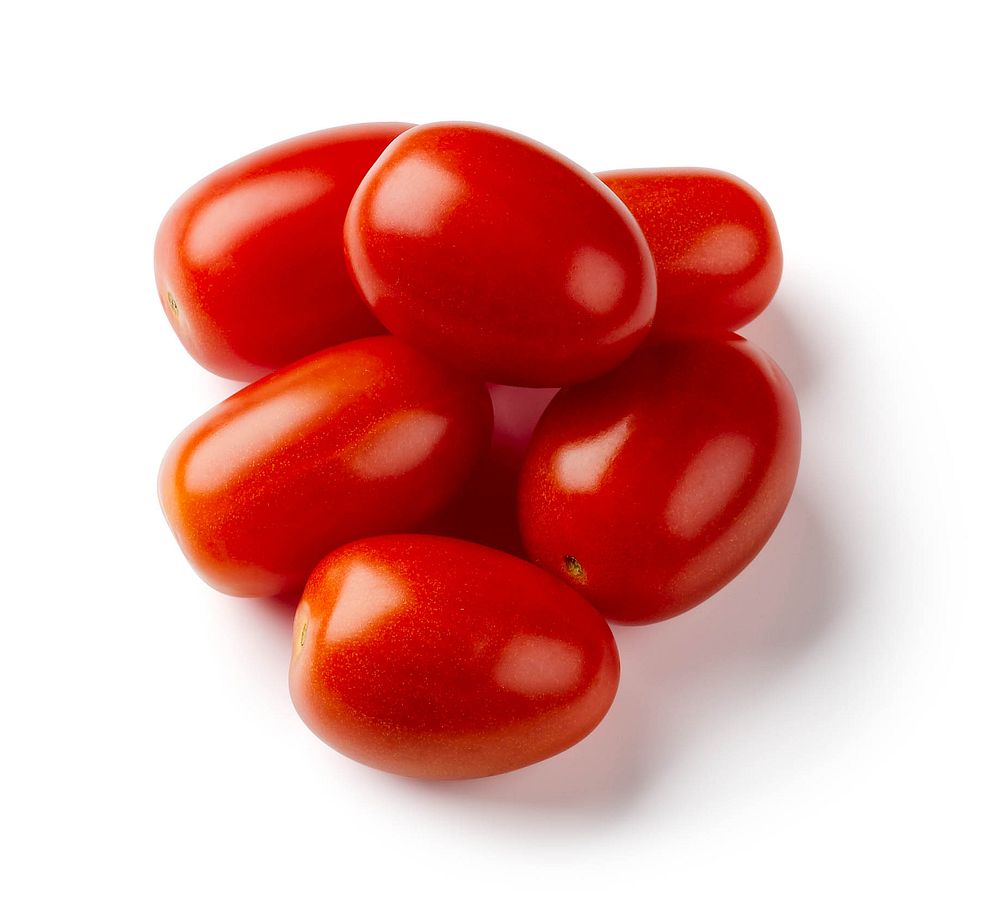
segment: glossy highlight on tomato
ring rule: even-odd
[[[268,596],[298,590],[316,563],[336,545],[368,535],[413,529],[443,505],[463,483],[489,443],[493,415],[485,385],[442,366],[394,337],[375,337],[333,347],[277,371],[234,394],[191,425],[172,444],[160,469],[159,490],[162,509],[185,555],[205,581],[223,592],[238,596]]]
[[[726,584],[752,560],[773,532],[791,496],[799,463],[800,425],[796,400],[787,379],[768,356],[740,336],[679,339],[645,347],[619,369],[590,383],[562,390],[543,415],[525,458],[519,493],[522,539],[534,561],[571,584],[608,617],[619,622],[644,623],[671,617],[698,604]]]
[[[359,540],[332,552],[312,573],[295,616],[289,686],[296,710],[316,735],[346,756],[388,772],[428,779],[474,778],[509,771],[552,756],[584,738],[606,714],[618,689],[619,663],[614,639],[604,619],[576,592],[533,565],[487,547],[434,536],[398,535]]]
[[[644,232],[656,265],[658,292],[657,310],[651,340],[677,335],[735,330],[762,313],[776,292],[782,272],[782,250],[775,220],[766,200],[755,189],[736,177],[720,171],[686,168],[610,171],[596,175],[627,205]]]
[[[342,225],[350,201],[362,177],[390,141],[408,128],[408,124],[376,123],[339,127],[305,135],[262,149],[218,170],[188,190],[167,213],[156,237],[154,259],[157,288],[165,313],[188,352],[206,369],[232,379],[251,380],[327,346],[383,332],[347,275],[342,248]]]
[[[517,134],[479,124],[439,123],[412,128],[391,143],[361,183],[346,216],[344,233],[349,266],[360,289],[376,316],[390,331],[468,372],[495,383],[541,387],[566,385],[599,375],[626,359],[648,332],[655,310],[655,276],[650,251],[634,218],[618,198],[594,176],[552,150]]]

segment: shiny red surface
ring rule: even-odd
[[[296,614],[289,684],[295,707],[310,728],[331,747],[363,763],[394,773],[430,779],[472,778],[509,771],[552,756],[584,738],[608,711],[617,689],[620,665],[614,640],[604,619],[576,592],[531,564],[471,542],[412,534],[360,540],[331,553],[311,575]]]
[[[698,604],[733,578],[758,552],[776,527],[793,490],[800,453],[800,422],[793,390],[772,359],[745,339],[732,336],[687,339],[646,347],[618,370],[591,383],[561,391],[543,415],[528,452],[522,474],[519,500],[523,541],[535,561],[574,586],[609,618],[624,622],[642,623],[668,618]]]
[[[716,332],[737,329],[760,314],[776,293],[782,270],[782,250],[775,220],[767,202],[754,188],[730,174],[711,170],[676,168],[606,172],[597,175],[625,202],[644,232],[656,264],[658,300],[653,332],[654,339],[695,332]]]
[[[394,333],[434,353],[466,371],[498,383],[539,387],[560,386],[598,375],[621,362],[640,343],[649,328],[655,309],[655,279],[651,256],[635,220],[613,193],[591,174],[542,145],[504,130],[475,124],[443,123],[414,127],[392,143],[362,182],[344,221],[348,263],[361,290],[377,317]]]
[[[558,389],[490,385],[494,414],[494,430],[489,452],[474,469],[469,479],[447,505],[421,528],[422,532],[464,539],[493,547],[520,557],[527,557],[521,539],[518,521],[517,490],[521,466],[533,431],[544,409]]]
[[[187,191],[166,214],[156,238],[154,260],[157,286],[165,314],[189,353],[208,370],[233,379],[250,380],[327,346],[382,332],[348,276],[342,250],[342,226],[347,207],[362,177],[388,143],[408,126],[404,124],[380,123],[333,128],[292,139],[256,152],[216,171]]]
[[[274,373],[241,390],[188,427],[172,444],[161,467],[159,489],[162,508],[187,558],[206,582],[224,592],[239,596],[266,596],[299,589],[314,565],[336,545],[368,535],[414,529],[460,488],[489,443],[492,413],[485,385],[452,372],[394,337],[379,337],[352,342],[323,351]]]

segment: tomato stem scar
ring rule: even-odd
[[[298,645],[301,649],[304,645],[307,631],[308,627],[308,618],[304,619],[299,635]]]
[[[573,555],[565,555],[563,558],[564,566],[566,570],[572,578],[582,583],[586,583],[587,579],[586,572],[580,562]]]
[[[172,293],[168,291],[166,295],[168,304],[170,308],[174,314],[179,314],[179,307],[177,302],[175,298]]]

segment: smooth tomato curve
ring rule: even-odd
[[[655,309],[655,276],[649,249],[632,215],[613,193],[591,174],[546,147],[513,133],[477,124],[445,123],[415,127],[389,145],[360,185],[345,220],[345,241],[349,265],[362,293],[377,316],[394,334],[430,351],[463,370],[497,383],[538,387],[561,386],[599,375],[624,360],[648,332]]]
[[[248,381],[324,347],[382,332],[348,276],[342,250],[342,226],[347,207],[362,177],[390,141],[409,127],[405,124],[377,123],[334,128],[298,137],[256,152],[218,170],[191,188],[174,204],[159,227],[154,254],[156,282],[164,312],[187,350],[203,367],[228,378]]]
[[[279,370],[238,392],[188,427],[171,446],[160,469],[159,492],[164,513],[187,558],[208,584],[235,596],[268,596],[299,589],[316,563],[335,546],[367,535],[413,529],[441,507],[465,480],[489,443],[492,413],[485,385],[453,372],[395,338],[379,337],[346,343]]]
[[[521,540],[518,522],[517,490],[520,471],[531,436],[543,411],[558,389],[523,388],[492,384],[489,388],[493,404],[494,418],[493,435],[489,451],[474,469],[472,475],[446,506],[421,528],[421,532],[458,538],[490,546],[520,557],[528,557]]]
[[[726,172],[700,169],[671,168],[606,172],[597,175],[628,206],[645,234],[656,265],[658,292],[657,310],[651,340],[676,335],[733,330],[747,323],[762,312],[776,292],[782,272],[782,250],[775,220],[766,200],[751,186]]]
[[[800,454],[800,422],[793,389],[773,361],[745,339],[730,335],[716,338],[695,338],[648,346],[615,372],[587,384],[561,391],[543,415],[530,446],[522,473],[519,500],[523,541],[535,561],[573,585],[609,618],[622,622],[643,623],[671,617],[703,601],[727,583],[757,554],[777,525],[793,490]]]
[[[509,771],[552,756],[584,738],[607,713],[618,687],[619,663],[614,639],[604,619],[575,591],[529,563],[479,545],[442,537],[411,535],[358,540],[330,554],[311,575],[296,613],[289,684],[295,707],[311,730],[330,746],[360,762],[397,774],[432,779],[472,778]]]

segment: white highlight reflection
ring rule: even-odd
[[[751,264],[758,251],[758,242],[752,230],[740,224],[723,224],[708,229],[698,236],[687,251],[679,260],[677,264],[681,269],[719,275],[737,274]]]
[[[331,388],[313,389],[302,387],[261,402],[221,423],[195,447],[185,470],[184,481],[190,491],[196,493],[209,492],[230,481],[249,464],[304,436],[317,416],[331,406]]]
[[[593,247],[584,247],[576,252],[568,270],[566,288],[567,294],[589,312],[602,313],[610,312],[619,302],[625,286],[626,276],[625,270],[616,260],[606,253]]]
[[[387,417],[374,426],[360,442],[350,459],[350,464],[355,473],[367,479],[376,479],[401,475],[413,469],[426,459],[443,438],[448,428],[448,421],[444,416],[420,410],[410,410]]]
[[[465,184],[460,178],[427,156],[416,156],[399,162],[380,183],[373,197],[371,217],[376,229],[386,232],[395,232],[413,236],[431,236],[440,229],[446,214],[465,195]]]
[[[188,254],[195,265],[205,266],[212,263],[271,222],[305,206],[318,199],[331,189],[333,181],[329,176],[311,170],[300,170],[261,176],[228,192],[207,204],[195,217],[189,229],[186,240]]]
[[[406,589],[401,581],[387,574],[384,569],[376,570],[363,562],[359,561],[349,567],[328,620],[325,637],[328,642],[336,642],[363,635],[371,630],[372,625],[405,603]]]
[[[664,515],[666,528],[674,535],[686,539],[694,538],[714,519],[720,516],[735,496],[749,475],[754,455],[754,445],[747,437],[735,434],[726,434],[711,439],[686,467],[670,496]]]
[[[563,488],[572,492],[587,492],[595,490],[627,439],[632,427],[632,416],[627,416],[603,432],[584,441],[565,446],[556,453],[554,466],[556,478]]]
[[[542,696],[556,694],[571,690],[578,684],[583,665],[583,658],[579,650],[566,642],[541,636],[524,635],[515,638],[509,643],[500,656],[494,674],[497,684],[504,689],[527,696]]]

